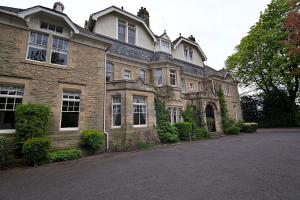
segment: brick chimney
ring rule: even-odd
[[[150,27],[149,20],[149,13],[146,9],[146,8],[141,7],[138,12],[137,15],[139,17],[143,19],[147,25],[149,27]]]
[[[58,1],[59,2],[55,2],[53,6],[53,9],[56,11],[63,13],[64,9],[64,5],[60,2]]]
[[[193,42],[196,42],[195,38],[192,34],[191,37],[190,35],[188,39]]]

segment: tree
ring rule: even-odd
[[[277,92],[280,93],[280,91],[285,90],[288,98],[291,110],[285,111],[288,112],[295,113],[295,101],[299,88],[299,75],[291,76],[290,73],[296,70],[298,65],[296,57],[291,57],[289,54],[289,47],[282,41],[288,41],[288,34],[285,29],[285,20],[294,8],[289,4],[287,0],[272,0],[265,11],[261,15],[259,21],[253,26],[251,28],[247,36],[242,39],[240,43],[236,48],[236,52],[227,58],[226,65],[227,70],[232,71],[245,87],[253,85],[267,95],[271,95]]]
[[[220,106],[221,116],[222,126],[223,130],[232,126],[233,124],[232,120],[229,118],[227,105],[226,104],[224,94],[222,89],[220,88],[218,92],[218,98]]]
[[[248,95],[246,96],[242,96],[240,102],[243,115],[243,119],[247,122],[254,122],[258,123],[259,122],[260,114],[259,110],[260,102],[255,96],[252,96]]]

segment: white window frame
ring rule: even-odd
[[[170,69],[169,72],[170,85],[172,86],[176,86],[177,84],[177,77],[176,70],[174,69]],[[171,83],[174,81],[174,84]]]
[[[126,80],[130,80],[131,78],[131,71],[126,69],[123,71],[123,79]],[[128,78],[125,77],[128,75]]]
[[[132,120],[133,127],[147,127],[148,121],[147,103],[147,97],[141,96],[133,96],[133,121]],[[134,115],[136,112],[134,110],[135,105],[140,106],[145,106],[145,124],[134,125]],[[134,102],[134,98],[143,98],[144,100],[144,102],[140,103],[136,103]],[[144,112],[137,112],[141,114],[142,113]]]
[[[69,42],[68,40],[53,36],[52,39],[51,52],[50,59],[50,63],[54,65],[65,66],[69,65],[68,64],[69,58]],[[66,64],[62,64],[52,63],[52,54],[53,52],[57,53],[64,54],[67,56],[67,60]],[[53,47],[54,39],[57,39],[58,41],[57,46],[60,41],[64,42],[63,43],[63,49],[55,48]],[[64,47],[67,46],[66,48]]]
[[[162,86],[163,84],[163,73],[162,69],[156,69],[155,72],[155,82],[157,86]],[[160,72],[160,74],[157,73]],[[160,77],[158,77],[159,74]]]
[[[140,69],[139,72],[139,77],[145,84],[146,82],[146,70],[144,69]],[[143,77],[142,79],[141,72],[143,73]]]
[[[128,44],[135,45],[136,45],[136,27],[133,25],[128,24],[127,28],[128,28],[127,32],[128,32],[127,38]],[[134,42],[133,44],[129,43],[129,38],[133,38]],[[129,33],[131,31],[135,32],[134,33],[134,37],[131,37]]]
[[[117,28],[118,32],[117,31],[118,38],[117,36],[118,41],[123,42],[125,43],[126,41],[127,33],[126,35],[127,31],[127,23],[121,20],[118,20],[118,30]],[[125,30],[124,37],[124,41],[121,41],[119,35],[120,35],[120,26],[122,26],[126,29],[123,30]],[[124,33],[121,34],[122,36],[123,34]]]
[[[171,52],[170,48],[171,50],[170,46],[171,46],[169,41],[162,39],[160,41],[160,49],[164,52],[170,53]]]
[[[1,109],[1,111],[14,111],[15,113],[16,103],[16,99],[21,99],[21,103],[19,104],[22,104],[24,93],[24,88],[16,86],[6,85],[0,85],[0,97],[6,98],[5,107],[4,109]],[[7,102],[8,98],[14,98],[13,109],[7,109]],[[0,133],[15,133],[15,129],[0,129]],[[9,89],[8,90],[8,94],[1,94],[1,87]],[[12,89],[17,93],[13,95],[11,95],[9,94],[11,89]]]
[[[177,123],[182,122],[182,119],[181,114],[182,108],[178,107],[169,107],[170,123],[173,124]],[[175,120],[174,122],[174,118],[175,116]]]
[[[122,107],[121,102],[121,96],[113,96],[112,99],[112,105],[111,110],[112,108],[111,112],[112,114],[111,118],[112,116],[111,120],[112,118],[112,128],[121,128],[122,122]],[[114,114],[120,114],[121,118],[121,124],[117,126],[114,125]],[[119,106],[120,108],[120,113],[114,113],[114,106]],[[114,98],[115,100],[116,98],[120,99],[120,101],[118,102],[114,102]]]
[[[81,93],[79,92],[75,92],[65,91],[63,92],[62,93],[61,109],[60,118],[60,126],[59,130],[62,131],[75,131],[79,130],[80,126],[80,110],[81,104],[80,106],[81,100]],[[76,112],[78,112],[78,121],[77,125],[79,126],[75,127],[67,127],[63,128],[61,127],[62,119],[62,113],[65,112],[72,112],[72,111],[65,111],[61,110],[63,109],[63,102],[64,100],[67,101],[79,102],[79,111],[77,111]],[[68,96],[75,95],[79,95],[79,99],[74,99],[64,98],[64,95],[70,95]],[[76,111],[73,111],[74,113]]]
[[[44,30],[46,30],[50,32],[58,33],[59,34],[63,34],[63,29],[64,31],[63,27],[62,27],[52,24],[49,23],[44,21],[41,21],[40,28]],[[42,23],[43,23],[47,24],[47,28],[42,28]],[[49,27],[51,25],[55,27],[55,30],[50,30]],[[62,32],[58,32],[57,29],[58,27],[62,29]]]
[[[25,59],[33,62],[47,63],[47,58],[48,54],[47,54],[49,42],[49,34],[40,32],[38,31],[32,30],[31,32],[30,30],[27,46],[26,56]],[[46,52],[45,57],[45,61],[41,61],[28,58],[29,52],[29,48],[31,47],[36,48],[41,50],[45,50]],[[44,36],[47,36],[47,42],[46,46],[41,44],[35,44],[37,37],[36,35],[35,40],[35,42],[33,43],[31,43],[31,36],[33,33],[42,35],[42,41],[41,39],[42,43],[44,39]]]
[[[112,63],[108,62],[106,63],[106,73],[105,78],[106,78],[108,73],[111,74],[111,80],[108,81],[113,81],[114,79],[114,65]],[[107,70],[108,68],[107,69],[108,65],[112,66],[111,67],[111,71],[109,71]]]

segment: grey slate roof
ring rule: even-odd
[[[24,9],[10,7],[2,6],[0,6],[0,9],[10,12],[17,13],[23,11]]]

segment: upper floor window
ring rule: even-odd
[[[144,69],[140,69],[139,72],[139,77],[144,83],[146,81],[145,72],[145,70]]]
[[[62,65],[66,65],[67,64],[68,56],[68,50],[69,44],[68,46],[68,41],[58,38],[53,38],[52,47],[51,63],[56,64]]]
[[[43,34],[35,32],[31,32],[28,49],[27,55],[27,59],[44,62],[46,61],[47,49],[48,39],[48,35]]]
[[[130,80],[131,76],[131,72],[128,70],[124,70],[123,78],[126,80]]]
[[[162,40],[161,41],[161,49],[162,51],[170,53],[170,43],[168,41]]]
[[[184,47],[184,56],[187,60],[188,56],[188,48],[186,47]]]
[[[136,126],[143,126],[147,124],[147,110],[146,97],[138,96],[134,96],[133,99],[133,125]]]
[[[161,86],[163,83],[162,69],[156,69],[155,74],[155,82],[157,86]]]
[[[62,33],[63,32],[63,28],[62,27],[51,24],[45,22],[41,22],[41,29],[44,29],[59,33]]]
[[[199,80],[198,85],[198,91],[201,92],[202,90],[202,84]]]
[[[194,89],[194,83],[191,82],[190,85],[190,91],[193,91]]]
[[[229,83],[224,83],[224,95],[230,95],[231,93],[230,87]]]
[[[193,49],[191,47],[189,50],[189,57],[191,61],[193,58]]]
[[[181,91],[184,92],[185,92],[185,80],[183,79],[181,79]]]
[[[121,125],[121,97],[119,96],[114,96],[116,97],[112,97],[112,127],[120,127]]]
[[[132,45],[135,45],[136,37],[136,31],[135,26],[129,25],[128,26],[128,43]]]
[[[170,69],[170,83],[172,86],[176,86],[176,71],[174,69]]]
[[[113,79],[113,64],[111,63],[106,63],[106,81],[112,81]]]
[[[5,131],[2,130],[16,129],[15,128],[15,112],[16,106],[22,103],[22,99],[24,94],[24,91],[22,87],[8,86],[0,85],[0,133]]]
[[[63,93],[62,104],[61,123],[61,128],[77,128],[79,127],[79,123],[80,103],[80,93],[74,92],[65,92]]]
[[[125,42],[126,34],[126,23],[121,21],[119,21],[118,24],[118,40],[122,42]]]

